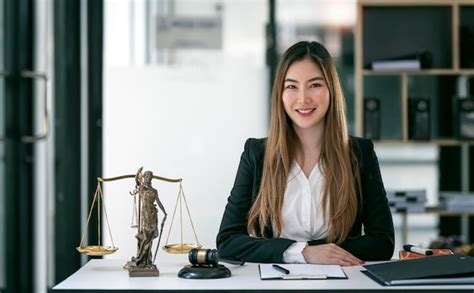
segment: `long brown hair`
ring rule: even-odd
[[[285,76],[289,67],[293,62],[309,58],[317,64],[321,70],[329,89],[330,99],[329,107],[325,117],[325,127],[320,158],[321,171],[325,179],[322,198],[322,205],[323,218],[326,219],[326,211],[329,206],[329,228],[327,240],[331,242],[340,243],[347,237],[356,218],[358,202],[356,188],[359,182],[359,174],[355,155],[350,145],[345,109],[345,100],[335,65],[330,55],[324,46],[319,43],[302,41],[293,45],[284,53],[279,63],[273,86],[271,101],[271,112],[269,133],[266,146],[260,189],[255,202],[249,212],[247,228],[249,234],[265,238],[265,229],[271,223],[274,235],[279,237],[282,227],[282,209],[287,179],[291,165],[294,159],[296,146],[299,142],[291,121],[284,109],[282,97]]]

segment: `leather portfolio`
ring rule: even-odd
[[[403,285],[429,285],[452,284],[474,284],[474,257],[458,254],[444,255],[418,259],[388,262],[379,264],[363,265],[367,270],[362,272],[379,283],[386,286]]]

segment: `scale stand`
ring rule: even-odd
[[[87,220],[86,226],[83,233],[80,244],[76,249],[81,253],[91,256],[104,256],[115,252],[119,249],[114,244],[105,206],[103,204],[102,182],[113,181],[129,178],[135,178],[138,186],[143,178],[141,167],[135,175],[126,175],[109,178],[97,177],[97,187]],[[182,179],[173,179],[157,176],[153,176],[151,172],[147,171],[144,174],[148,181],[146,186],[151,187],[151,178],[173,183],[179,183],[179,189],[171,223],[166,243],[163,249],[169,253],[187,253],[193,248],[200,248],[203,246],[199,243],[184,194],[182,183]],[[159,271],[155,264],[157,254],[156,250],[151,263],[147,264],[137,265],[135,256],[123,267],[129,270],[129,277],[159,276]],[[86,232],[87,232],[93,209],[97,202],[97,225],[98,245],[83,245]],[[183,243],[182,212],[182,202],[184,201],[187,212],[193,231],[196,243],[194,244]],[[169,239],[177,208],[179,202],[180,207],[181,243],[177,244],[168,244]],[[141,231],[141,196],[134,196],[134,203],[132,215],[132,227]],[[105,246],[101,245],[101,214],[103,213],[106,220],[108,232],[113,246]],[[165,217],[161,224],[157,248],[158,250],[163,230]],[[159,201],[158,195],[156,193],[156,201],[164,212],[164,208]],[[133,217],[136,211],[138,215],[138,220],[134,224]],[[147,178],[147,172],[151,173],[149,174]],[[138,211],[135,210],[138,205]]]

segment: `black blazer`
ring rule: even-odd
[[[234,185],[231,191],[216,240],[219,253],[222,258],[241,259],[250,262],[258,262],[263,263],[270,262],[281,263],[284,251],[296,240],[281,238],[273,238],[271,224],[268,228],[266,233],[267,239],[251,237],[246,231],[248,213],[258,194],[262,173],[266,139],[257,139],[249,138],[245,144],[245,148],[240,161]],[[366,139],[351,137],[350,143],[358,158],[361,178],[362,204],[357,213],[356,218],[348,237],[340,246],[362,260],[368,261],[381,260],[387,260],[391,258],[394,250],[394,231],[392,218],[380,173],[378,161],[371,141]],[[317,245],[326,243],[326,239],[316,239],[308,242],[309,245]]]

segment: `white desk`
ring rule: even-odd
[[[431,292],[440,290],[453,291],[458,290],[474,293],[474,285],[452,286],[405,286],[385,287],[378,284],[361,273],[362,266],[352,267],[343,267],[348,279],[344,280],[259,280],[258,264],[247,263],[243,266],[225,265],[231,270],[232,274],[231,278],[208,280],[190,280],[177,277],[177,273],[184,265],[188,264],[185,256],[179,255],[172,257],[167,257],[163,260],[156,261],[160,272],[160,277],[150,277],[130,278],[127,271],[122,268],[125,260],[109,260],[95,259],[90,261],[75,273],[52,289],[56,290],[75,291],[118,290],[138,291],[143,290],[165,290],[169,291],[182,290],[199,290],[203,291],[216,290],[227,291],[270,290],[274,291],[281,290],[320,290],[324,291],[339,290],[353,291],[358,290],[397,290],[401,292],[414,291],[427,291]]]

